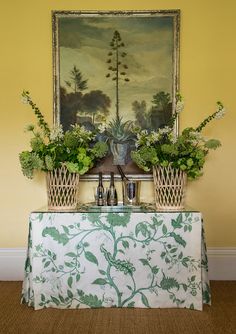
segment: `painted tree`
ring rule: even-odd
[[[83,76],[80,70],[74,65],[72,70],[70,72],[70,77],[71,81],[65,81],[66,85],[74,91],[74,93],[78,92],[79,91],[83,91],[87,89],[87,83],[88,79],[86,80],[83,79]]]
[[[95,119],[98,115],[106,117],[109,113],[109,109],[111,102],[109,97],[100,90],[93,90],[88,93],[84,94],[82,101],[83,101],[83,105],[81,109],[79,110],[83,113],[88,114],[92,117],[92,123],[94,124]]]
[[[115,31],[114,32],[113,37],[110,43],[110,51],[108,52],[108,56],[107,63],[109,67],[108,66],[108,71],[109,71],[106,76],[107,78],[111,78],[112,81],[115,81],[116,103],[116,119],[120,119],[119,110],[119,87],[120,81],[122,81],[129,82],[130,80],[127,76],[126,69],[127,71],[128,67],[124,62],[124,58],[126,57],[127,53],[123,51],[125,44],[123,43],[119,32],[117,30]]]

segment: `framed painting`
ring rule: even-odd
[[[178,90],[179,74],[179,36],[180,10],[155,10],[151,11],[52,11],[53,33],[53,69],[54,91],[54,122],[62,124],[64,130],[77,123],[88,129],[97,131],[99,139],[107,141],[109,148],[109,154],[92,169],[83,179],[96,179],[100,170],[106,176],[112,171],[118,174],[117,165],[120,165],[126,174],[140,180],[151,179],[152,175],[142,171],[131,161],[130,152],[135,148],[135,141],[131,131],[132,126],[136,126],[142,129],[155,130],[166,125],[174,111],[176,94]],[[175,131],[179,127],[176,122]]]

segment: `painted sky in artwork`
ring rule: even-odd
[[[127,75],[131,82],[121,83],[119,92],[120,98],[120,114],[124,120],[133,118],[132,102],[145,100],[150,108],[153,95],[160,91],[172,93],[174,36],[173,25],[173,19],[169,17],[162,17],[152,16],[138,17],[134,16],[104,17],[68,17],[60,18],[59,23],[60,69],[60,80],[61,86],[65,86],[65,80],[69,80],[70,72],[74,65],[82,72],[84,79],[88,79],[88,91],[95,90],[101,90],[112,99],[111,114],[111,119],[115,113],[115,82],[105,77],[108,72],[107,55],[110,49],[109,44],[112,39],[114,31],[118,30],[125,45],[123,51],[128,52],[124,62],[128,65]]]

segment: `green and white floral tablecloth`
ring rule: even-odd
[[[204,241],[201,212],[176,212],[172,213],[156,212],[116,212],[77,212],[65,213],[35,212],[30,215],[28,250],[22,294],[22,302],[37,309],[48,307],[62,308],[117,307],[170,308],[175,307],[188,308],[202,310],[203,303],[210,304],[210,291],[207,270],[207,256]]]

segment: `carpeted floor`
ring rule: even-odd
[[[20,295],[22,282],[0,282],[0,334],[6,334],[10,333],[19,334],[49,334],[47,333],[80,334],[196,334],[236,334],[236,281],[211,281],[212,297],[212,307],[204,306],[203,312],[184,309],[113,309],[115,308],[97,309],[65,310],[51,309],[46,309],[35,311],[31,308],[20,304]]]

